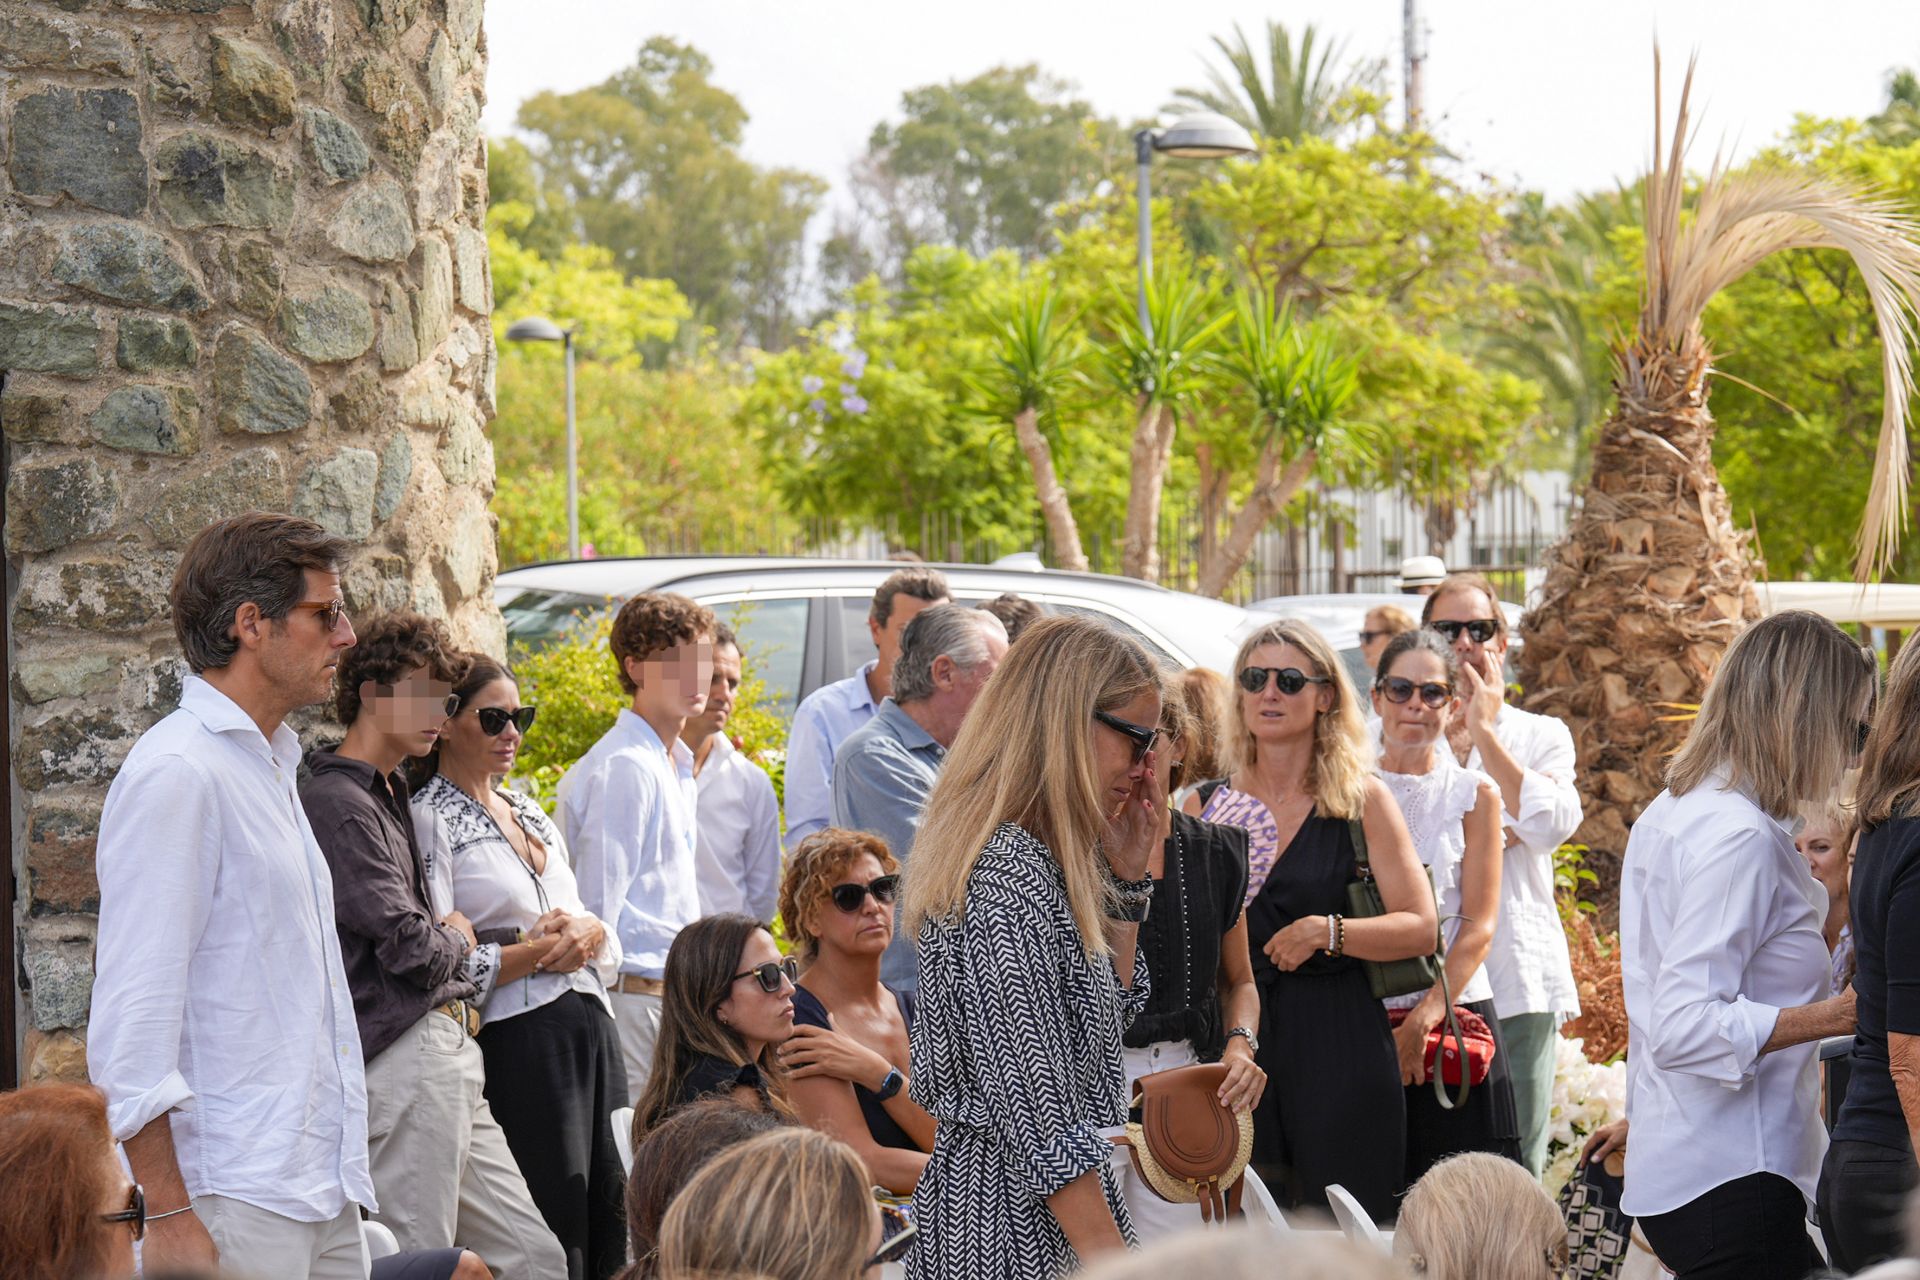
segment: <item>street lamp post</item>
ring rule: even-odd
[[[577,454],[573,329],[563,330],[545,317],[532,317],[515,322],[507,331],[506,340],[515,342],[558,341],[564,343],[566,432],[566,504],[569,558],[578,559],[580,555],[578,507]]]
[[[1229,118],[1214,112],[1201,112],[1184,115],[1165,129],[1142,129],[1135,134],[1138,195],[1138,317],[1143,334],[1151,340],[1152,328],[1147,301],[1147,288],[1151,273],[1151,218],[1150,167],[1154,152],[1189,158],[1219,158],[1256,152],[1257,145],[1247,130]]]

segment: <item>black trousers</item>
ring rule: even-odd
[[[1824,1266],[1808,1232],[1805,1197],[1793,1182],[1777,1174],[1761,1172],[1727,1182],[1671,1212],[1637,1219],[1640,1227],[1662,1263],[1680,1280],[1802,1280]]]
[[[531,1197],[567,1255],[567,1280],[607,1280],[625,1265],[624,1174],[609,1121],[613,1111],[630,1104],[615,1022],[596,998],[572,990],[543,1007],[486,1025],[477,1038],[486,1063],[485,1095],[527,1183]]]
[[[1848,1274],[1888,1259],[1903,1256],[1905,1240],[1901,1213],[1908,1193],[1920,1179],[1913,1153],[1866,1141],[1832,1141],[1824,1160],[1817,1196],[1817,1205],[1824,1239],[1834,1267]]]

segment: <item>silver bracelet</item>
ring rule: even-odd
[[[1325,949],[1328,955],[1335,955],[1336,935],[1336,921],[1334,916],[1329,915],[1327,922],[1327,941]]]

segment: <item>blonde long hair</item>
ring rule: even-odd
[[[1920,722],[1920,642],[1903,646],[1891,666],[1885,693],[1863,754],[1860,774],[1855,786],[1855,814],[1863,828],[1870,828],[1910,811],[1920,794],[1920,734],[1913,731]]]
[[[1563,1273],[1567,1225],[1557,1206],[1520,1164],[1490,1153],[1476,1152],[1453,1156],[1433,1166],[1404,1197],[1394,1238],[1394,1254],[1406,1261],[1421,1280],[1551,1280]]]
[[[1244,715],[1248,695],[1237,687],[1238,672],[1247,666],[1254,650],[1267,645],[1290,645],[1306,655],[1313,669],[1309,674],[1324,676],[1331,680],[1332,706],[1315,720],[1313,749],[1306,782],[1319,816],[1347,819],[1360,818],[1363,813],[1371,762],[1359,699],[1340,659],[1318,630],[1303,622],[1282,619],[1261,627],[1241,644],[1234,661],[1235,693],[1231,701],[1224,761],[1230,773],[1250,769],[1257,759],[1257,746]]]
[[[1103,956],[1109,951],[1103,925],[1109,892],[1100,845],[1108,828],[1092,739],[1095,710],[1111,711],[1147,692],[1162,694],[1164,677],[1141,645],[1099,620],[1051,616],[1026,628],[969,712],[931,792],[906,871],[902,915],[904,936],[915,937],[924,921],[960,916],[964,910],[968,879],[982,851],[1002,823],[1016,823],[1047,845],[1062,869],[1070,906],[1088,955]]]
[[[773,1280],[847,1280],[860,1275],[868,1253],[874,1205],[864,1166],[852,1148],[811,1128],[795,1126],[756,1136],[715,1156],[674,1197],[660,1226],[657,1273],[665,1280],[749,1276]]]
[[[1733,639],[1706,691],[1689,737],[1669,766],[1666,785],[1674,795],[1685,795],[1720,770],[1774,819],[1787,821],[1802,801],[1823,800],[1834,792],[1854,756],[1862,696],[1877,683],[1877,662],[1833,622],[1808,610],[1789,610],[1757,621]]]

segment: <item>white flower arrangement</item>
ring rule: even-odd
[[[1603,1065],[1591,1063],[1586,1057],[1582,1039],[1557,1036],[1554,1080],[1551,1100],[1547,1160],[1540,1182],[1550,1195],[1556,1196],[1572,1176],[1586,1140],[1595,1130],[1626,1116],[1626,1067],[1623,1060]]]

